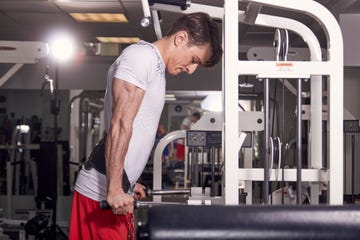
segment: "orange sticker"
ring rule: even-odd
[[[278,62],[280,63],[276,63],[276,67],[293,67],[293,63],[287,62]]]

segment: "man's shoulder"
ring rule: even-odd
[[[191,122],[192,121],[188,118],[190,117],[187,117],[183,119],[182,124],[182,125],[189,126],[190,126]]]
[[[126,54],[131,54],[138,53],[138,52],[142,54],[142,55],[149,54],[154,54],[154,46],[150,43],[144,41],[140,41],[140,42],[130,45],[124,49],[123,53]]]

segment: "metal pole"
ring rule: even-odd
[[[150,190],[150,189],[146,191],[146,192],[148,196],[161,195],[165,195],[186,194],[191,194],[191,190],[189,189],[182,189],[166,190]]]
[[[355,187],[355,135],[353,134],[351,135],[352,139],[352,188],[351,186],[352,192],[352,202],[354,205],[355,201],[355,197],[354,195]]]
[[[200,185],[203,189],[205,187],[204,180],[203,178],[207,175],[204,172],[204,155],[205,147],[202,147],[201,163],[201,168],[200,181]],[[184,186],[185,188],[185,185]]]
[[[267,77],[264,81],[264,134],[265,132],[264,141],[265,150],[264,159],[264,173],[263,194],[263,202],[264,204],[268,204],[269,190],[269,162],[268,164],[269,156],[269,105],[269,80]]]
[[[193,146],[191,149],[190,166],[190,177],[191,175],[190,182],[190,187],[192,187],[196,186],[195,183],[195,164],[196,158],[194,157],[195,153],[195,150]]]
[[[201,175],[199,167],[199,163],[198,158],[199,154],[197,153],[199,153],[199,149],[195,147],[194,150],[195,151],[194,158],[195,159],[194,164],[194,171],[195,173],[194,178],[194,182],[196,187],[200,186],[199,183],[199,178]]]
[[[296,193],[297,191],[297,204],[301,204],[301,179],[302,159],[302,125],[301,127],[302,119],[302,112],[301,107],[302,101],[301,103],[302,98],[301,94],[302,88],[302,84],[301,79],[298,79],[297,86],[297,188]]]
[[[58,120],[58,112],[59,108],[58,99],[58,91],[59,71],[59,66],[57,60],[55,63],[55,77],[54,82],[55,80],[54,89],[54,99],[55,103],[54,108],[55,106],[54,113],[54,147],[55,155],[54,153],[55,158],[54,160],[55,170],[54,175],[55,183],[55,187],[53,199],[52,226],[53,239],[57,238],[56,237],[56,233],[57,203],[57,182],[58,178],[57,173],[57,156],[58,156],[57,152],[58,136],[57,138]]]
[[[343,138],[344,146],[343,144],[344,148],[343,160],[344,166],[344,170],[343,170],[345,178],[344,176],[344,182],[343,187],[345,191],[346,189],[346,134],[344,134],[344,140]]]
[[[211,196],[215,196],[215,147],[212,147],[211,150],[211,162],[212,166],[211,175],[211,183],[212,181],[211,190]]]

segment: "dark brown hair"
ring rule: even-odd
[[[210,43],[212,50],[212,55],[208,61],[204,65],[205,67],[209,67],[213,66],[218,63],[221,59],[222,53],[222,49],[220,41],[220,35],[218,26],[216,22],[210,18],[210,16],[206,13],[200,12],[195,13],[186,14],[181,17],[176,21],[173,24],[166,36],[170,36],[180,31],[186,31],[189,36],[189,44],[196,45],[198,46]]]

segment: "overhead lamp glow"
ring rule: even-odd
[[[168,101],[176,101],[176,98],[174,94],[166,94],[165,96],[165,100]]]
[[[73,56],[74,50],[74,43],[71,37],[67,35],[59,35],[55,37],[54,36],[54,41],[51,43],[50,48],[51,53],[57,60],[64,61],[68,60]]]
[[[201,103],[201,107],[203,110],[217,112],[221,112],[222,110],[222,96],[221,92],[213,92],[215,93],[210,93]]]

